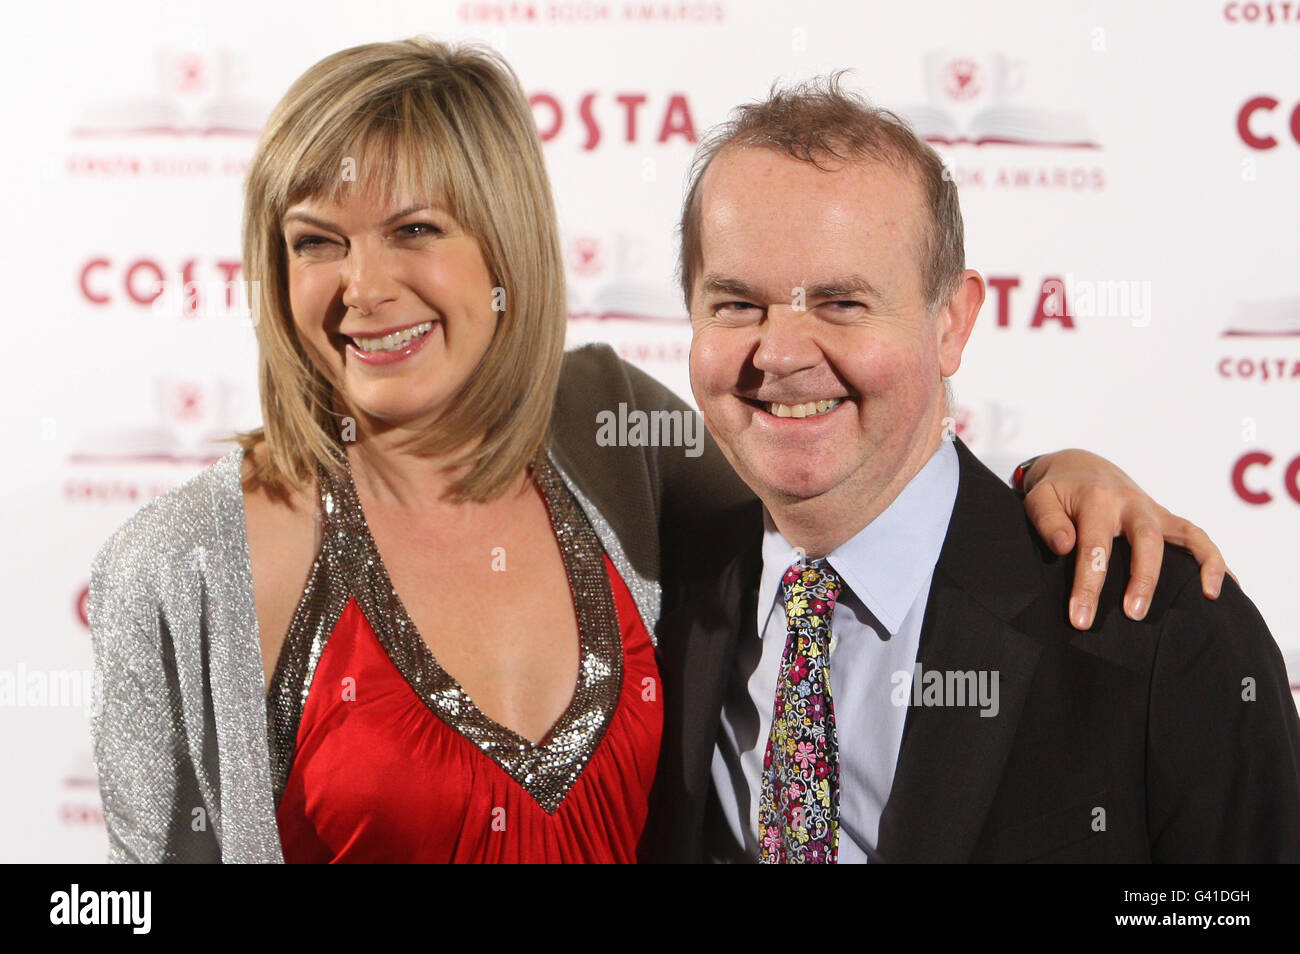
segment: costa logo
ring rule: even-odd
[[[1036,303],[1028,321],[1029,329],[1040,329],[1050,322],[1064,330],[1075,330],[1078,318],[1123,319],[1136,328],[1150,325],[1152,310],[1151,280],[1141,278],[1081,276],[1068,272],[1061,276],[1045,277],[1039,285]],[[1011,294],[1021,286],[1021,278],[1013,276],[987,276],[986,281],[990,297],[996,298],[997,315],[996,326],[1003,329],[1011,326]]]
[[[1224,14],[1226,21],[1234,23],[1263,23],[1269,25],[1277,23],[1291,23],[1300,22],[1300,3],[1288,2],[1275,3],[1269,2],[1240,2],[1233,0],[1224,6]]]
[[[1231,481],[1234,492],[1246,503],[1254,505],[1269,504],[1274,498],[1274,494],[1269,488],[1281,490],[1295,502],[1300,505],[1300,453],[1284,465],[1272,454],[1262,450],[1254,450],[1241,455],[1234,464],[1231,473]]]
[[[1039,329],[1050,321],[1067,330],[1075,330],[1074,318],[1071,313],[1067,290],[1060,278],[1050,277],[1044,279],[1040,286],[1036,305],[1029,317],[1028,324],[1029,329]],[[986,283],[997,304],[997,328],[1007,328],[1011,326],[1011,301],[1013,293],[1023,284],[1021,278],[1014,276],[987,276]]]
[[[193,289],[201,286],[225,287],[228,298],[226,304],[232,307],[236,304],[233,300],[242,266],[238,260],[219,260],[203,267],[197,259],[189,259],[169,271],[160,261],[145,257],[122,262],[106,257],[96,257],[85,262],[79,272],[79,289],[85,300],[95,305],[106,306],[121,302],[151,307],[166,290],[167,283],[179,281],[181,285]]]
[[[555,140],[575,117],[582,127],[583,138],[581,148],[587,151],[594,150],[602,141],[607,127],[625,143],[652,142],[663,144],[676,137],[689,145],[698,142],[695,125],[687,97],[681,93],[672,93],[662,105],[652,103],[649,94],[637,92],[621,92],[611,96],[588,92],[567,108],[560,98],[548,92],[536,92],[529,97],[541,140],[545,143]]]
[[[1273,381],[1300,380],[1300,359],[1285,357],[1237,357],[1227,356],[1220,360],[1217,367],[1220,377],[1227,379]]]
[[[1279,113],[1280,102],[1277,98],[1266,95],[1258,95],[1246,101],[1237,113],[1237,131],[1243,142],[1251,148],[1263,151],[1270,150],[1280,145],[1276,134],[1288,135],[1296,144],[1300,145],[1300,101],[1290,108],[1289,117],[1285,118]],[[1284,125],[1287,131],[1281,131]]]
[[[726,6],[717,2],[632,3],[613,4],[591,0],[551,0],[545,3],[532,3],[525,0],[508,0],[504,2],[477,1],[460,3],[457,16],[463,22],[477,24],[503,24],[521,22],[562,26],[612,23],[617,22],[661,22],[685,25],[723,23],[726,19]]]

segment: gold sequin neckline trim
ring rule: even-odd
[[[533,477],[545,499],[566,572],[578,623],[580,644],[579,667],[574,694],[568,706],[541,743],[534,743],[484,715],[454,678],[442,668],[416,629],[390,580],[364,515],[349,469],[338,480],[322,466],[317,469],[323,542],[285,639],[267,697],[269,733],[275,801],[278,806],[290,772],[299,724],[319,657],[350,596],[354,596],[386,652],[409,686],[438,718],[489,756],[551,815],[557,810],[600,744],[620,698],[623,669],[621,632],[600,541],[561,477],[543,452],[533,463]]]

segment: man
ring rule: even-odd
[[[871,108],[832,81],[781,92],[746,108],[704,146],[683,215],[682,279],[693,317],[690,381],[708,430],[764,506],[732,514],[716,530],[734,554],[715,566],[702,554],[682,574],[672,626],[682,633],[663,660],[667,708],[658,802],[645,841],[671,860],[858,861],[1300,861],[1300,726],[1279,651],[1257,611],[1232,580],[1214,603],[1201,594],[1194,560],[1170,547],[1149,605],[1126,617],[1120,581],[1109,575],[1090,628],[1076,631],[1063,613],[1076,563],[1045,548],[1015,495],[951,433],[946,379],[956,371],[986,291],[981,275],[966,268],[957,194],[937,155],[892,114]]]

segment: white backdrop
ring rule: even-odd
[[[689,399],[685,360],[690,331],[674,284],[674,226],[694,141],[735,104],[762,96],[771,83],[851,67],[850,85],[909,117],[946,157],[961,185],[969,263],[990,279],[990,295],[955,381],[961,436],[1000,474],[1034,452],[1081,445],[1115,459],[1161,502],[1209,530],[1266,619],[1300,684],[1300,636],[1295,547],[1300,524],[1300,282],[1296,268],[1295,214],[1300,198],[1300,4],[1231,2],[1057,3],[500,2],[91,4],[63,2],[7,10],[0,62],[9,135],[0,160],[8,359],[0,381],[0,423],[10,438],[0,484],[5,525],[3,605],[9,619],[0,648],[0,860],[100,861],[106,849],[80,679],[92,664],[83,604],[90,560],[107,535],[141,505],[225,452],[212,438],[258,424],[253,329],[211,301],[193,314],[149,302],[153,280],[178,274],[201,285],[237,276],[242,174],[269,108],[308,65],[343,47],[419,34],[487,41],[508,56],[533,100],[560,211],[571,286],[571,343],[605,339]]]

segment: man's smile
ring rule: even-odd
[[[801,420],[826,417],[830,415],[844,404],[851,403],[851,397],[843,395],[834,397],[779,401],[748,397],[737,395],[739,399],[757,410],[764,419]]]
[[[765,409],[770,414],[777,417],[787,417],[799,418],[810,417],[825,414],[842,404],[843,398],[835,398],[833,399],[821,399],[803,403],[791,404],[770,402]]]

